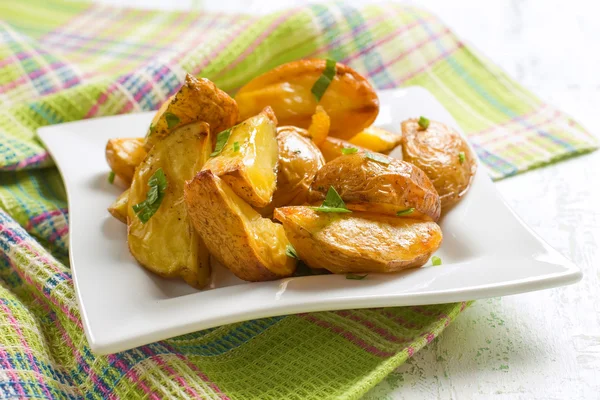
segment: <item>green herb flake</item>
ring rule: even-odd
[[[361,280],[365,279],[368,275],[368,274],[361,275],[357,274],[350,273],[346,274],[346,279],[351,280]]]
[[[374,161],[384,164],[390,164],[391,161],[385,156],[381,154],[377,153],[365,152],[365,157]]]
[[[465,154],[464,152],[460,152],[458,155],[460,164],[463,164],[465,161]]]
[[[330,186],[325,199],[321,206],[317,207],[309,207],[314,211],[326,213],[352,213],[347,208],[344,202],[335,189],[331,186]]]
[[[341,151],[343,155],[348,155],[353,154],[358,152],[358,149],[354,147],[349,147],[347,148],[343,148]]]
[[[299,259],[298,255],[294,247],[290,244],[289,243],[286,247],[286,251],[285,252],[286,256],[291,257],[289,258]]]
[[[433,266],[439,266],[443,263],[442,262],[441,258],[437,256],[433,256],[432,258],[431,256],[431,261]]]
[[[168,128],[171,129],[176,126],[180,123],[180,120],[178,116],[172,113],[168,112],[166,114],[165,112],[165,117],[167,124]]]
[[[151,136],[155,131],[155,127],[156,128],[154,124],[151,124],[149,128],[148,132],[146,136],[147,137]]]
[[[429,119],[426,118],[422,116],[419,117],[418,123],[419,127],[423,130],[426,130],[429,126],[430,122]]]
[[[301,150],[296,150],[292,152],[297,155],[300,154],[301,154]]]
[[[403,216],[412,214],[415,210],[415,208],[407,208],[409,209],[402,210],[397,212],[396,215],[399,216]]]
[[[111,184],[113,184],[115,179],[115,175],[114,171],[111,171],[108,176],[108,182]]]
[[[234,152],[238,152],[240,149],[240,147],[239,142],[235,141],[233,144],[233,150]]]
[[[143,201],[133,206],[133,210],[143,224],[145,224],[155,213],[159,208],[161,204],[168,186],[167,180],[162,168],[158,168],[148,181],[148,185],[150,188],[146,195],[146,200]]]
[[[219,133],[217,136],[216,142],[215,149],[210,155],[210,157],[214,157],[220,154],[223,149],[225,146],[231,134],[232,127]]]
[[[336,60],[327,59],[325,69],[322,74],[314,84],[311,90],[312,93],[315,97],[318,103],[320,101],[336,74]]]

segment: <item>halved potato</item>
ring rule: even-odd
[[[370,150],[384,154],[388,154],[390,152],[401,143],[401,134],[395,134],[384,129],[373,126],[370,126],[365,129],[350,139],[349,142],[355,145],[361,146]]]
[[[352,144],[345,140],[328,136],[322,144],[321,143],[320,149],[326,161],[329,162],[335,159],[344,155],[344,149],[348,149],[351,150],[356,149],[356,152],[361,153],[369,150],[365,148],[357,145]]]
[[[146,139],[146,148],[150,148],[157,140],[167,135],[175,129],[179,127],[195,121],[203,121],[209,124],[213,136],[217,133],[229,128],[234,125],[238,117],[238,110],[236,102],[226,93],[222,91],[210,80],[203,78],[198,79],[187,73],[185,82],[176,94],[163,104],[156,114],[150,126]]]
[[[210,275],[209,252],[191,224],[184,201],[184,185],[186,180],[192,179],[201,168],[212,148],[208,124],[203,122],[195,122],[178,128],[169,135],[157,141],[136,171],[129,194],[128,211],[128,241],[130,252],[141,265],[161,276],[171,278],[180,277],[193,287],[201,288],[208,282]],[[147,199],[149,188],[149,181],[159,168],[164,172],[167,182],[167,187],[159,207],[146,223],[142,222],[132,207]]]
[[[440,228],[435,222],[393,217],[370,213],[354,212],[350,214],[320,213],[304,206],[276,208],[274,217],[283,223],[286,235],[298,254],[299,258],[312,268],[323,268],[335,273],[375,273],[394,272],[408,268],[421,266],[426,263],[432,253],[438,249],[442,241],[442,233]]]
[[[240,111],[240,118],[244,119],[254,115],[267,106],[271,106],[281,124],[309,128],[317,103],[322,106],[331,119],[330,135],[342,138],[350,138],[371,124],[375,119],[379,111],[379,102],[376,92],[365,78],[348,66],[336,63],[336,74],[318,103],[311,89],[326,69],[326,61],[321,59],[304,59],[281,65],[255,78],[239,90],[235,97]]]
[[[231,128],[230,135],[226,143],[219,154],[209,159],[202,169],[211,171],[231,186],[235,193],[252,205],[258,207],[263,207],[270,203],[276,187],[277,166],[278,158],[278,146],[276,136],[276,121],[271,111],[268,107],[260,113]]]
[[[108,209],[109,213],[115,218],[123,223],[127,224],[127,209],[129,197],[129,193],[130,189],[127,189],[122,193]]]
[[[417,119],[410,119],[402,123],[402,143],[403,159],[422,169],[432,182],[440,197],[442,210],[446,210],[461,199],[468,190],[476,172],[477,166],[476,160],[466,141],[458,132],[439,122],[431,121],[426,130],[420,127]]]
[[[144,144],[144,138],[118,138],[116,139],[109,139],[106,146],[105,153],[107,162],[112,171],[128,185],[131,183],[136,168],[143,160],[147,153]]]
[[[440,202],[438,194],[430,181],[423,171],[409,163],[376,153],[365,152],[341,156],[327,163],[316,175],[309,192],[309,203],[317,202],[325,199],[329,187],[333,187],[344,201],[349,210],[373,212],[396,216],[400,212],[415,209],[405,215],[410,218],[423,219],[436,221],[440,214]],[[376,158],[382,161],[376,161],[371,158]]]
[[[289,276],[295,271],[296,259],[286,256],[286,248],[289,244],[284,232],[283,226],[263,217],[235,193],[228,185],[209,170],[203,170],[192,180],[187,183],[185,189],[185,202],[193,225],[206,244],[211,254],[238,277],[248,281],[267,281]]]

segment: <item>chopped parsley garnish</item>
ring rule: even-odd
[[[441,258],[437,256],[433,256],[431,259],[432,265],[434,266],[438,266],[442,264],[442,262]]]
[[[289,244],[286,246],[286,250],[285,252],[286,256],[291,257],[289,258],[299,259],[299,258],[295,249],[291,244]]]
[[[325,199],[321,206],[317,207],[309,207],[317,212],[334,213],[350,213],[351,211],[347,209],[346,205],[335,189],[331,186],[330,186]]]
[[[399,216],[403,216],[412,214],[415,210],[415,208],[407,208],[409,209],[402,210],[397,212],[396,215]]]
[[[422,116],[419,117],[418,123],[419,127],[423,130],[426,130],[429,126],[430,122],[429,119],[426,118]]]
[[[167,123],[168,128],[171,129],[180,123],[180,120],[178,116],[172,113],[168,112],[166,113],[165,114],[165,119]]]
[[[234,152],[238,152],[240,149],[240,147],[239,142],[235,141],[233,144],[233,148]]]
[[[149,128],[149,130],[146,136],[148,137],[152,135],[155,131],[155,127],[156,128],[154,124],[151,124]]]
[[[108,176],[108,182],[111,184],[113,184],[115,179],[115,175],[114,171],[111,171]]]
[[[460,152],[458,155],[460,164],[463,164],[465,161],[465,154],[464,152]]]
[[[231,134],[232,127],[221,132],[217,135],[216,143],[214,151],[210,154],[210,157],[214,157],[221,153],[221,152],[225,146]]]
[[[353,280],[361,280],[365,279],[368,275],[368,274],[361,275],[357,274],[350,273],[346,274],[346,279]]]
[[[377,153],[365,152],[365,157],[374,161],[384,164],[390,164],[390,160],[386,157],[383,155]]]
[[[133,210],[140,220],[144,224],[153,216],[160,206],[164,197],[168,184],[162,168],[158,168],[148,181],[148,185],[150,188],[146,195],[146,200],[143,201],[133,206]]]
[[[319,102],[329,86],[336,74],[336,60],[327,59],[325,69],[322,74],[314,84],[311,90],[317,101]]]
[[[343,148],[341,151],[343,155],[347,155],[357,153],[358,151],[358,149],[354,147],[346,147],[348,148]]]

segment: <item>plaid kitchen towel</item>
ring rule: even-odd
[[[96,356],[90,351],[83,333],[68,264],[68,211],[64,189],[51,158],[35,137],[37,127],[79,119],[154,109],[179,88],[186,71],[209,79],[231,93],[253,77],[287,61],[305,57],[329,57],[348,64],[366,76],[379,89],[418,84],[430,90],[454,116],[469,137],[481,160],[497,179],[596,148],[595,139],[569,117],[537,99],[464,44],[435,16],[417,9],[395,5],[381,5],[358,9],[342,4],[314,5],[260,17],[216,13],[147,11],[51,0],[0,1],[0,398],[159,398],[304,399],[358,398],[419,349],[432,340],[464,309],[465,303],[428,306],[325,312],[261,319],[198,332],[108,356]]]

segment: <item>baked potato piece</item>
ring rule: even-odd
[[[308,198],[310,203],[324,200],[330,187],[334,188],[350,210],[373,212],[396,216],[401,215],[416,219],[423,219],[437,221],[440,215],[440,202],[439,197],[433,185],[423,171],[409,163],[376,153],[365,152],[341,156],[331,161],[318,171],[311,185]]]
[[[115,200],[108,209],[109,213],[115,218],[123,223],[127,224],[127,209],[129,197],[129,189],[127,189]]]
[[[286,235],[301,260],[312,268],[323,268],[335,273],[381,273],[394,272],[413,267],[419,267],[426,263],[432,253],[438,249],[442,240],[442,233],[440,228],[435,222],[386,216],[378,214],[355,212],[349,214],[319,213],[306,206],[281,207],[275,210],[274,217],[283,223]]]
[[[359,153],[363,153],[369,150],[365,148],[357,145],[352,144],[345,140],[328,136],[325,140],[320,147],[320,149],[326,161],[329,162],[339,157],[346,154]]]
[[[239,278],[249,281],[263,281],[272,280],[292,275],[295,270],[296,260],[286,255],[286,249],[289,244],[282,226],[263,217],[234,192],[228,185],[210,170],[203,170],[192,180],[186,183],[185,192],[185,200],[190,218],[195,228],[206,244],[211,254],[223,265],[229,269]]]
[[[390,132],[384,129],[373,126],[370,126],[365,129],[353,137],[349,141],[350,143],[370,150],[384,154],[388,154],[401,143],[401,135]]]
[[[225,142],[221,147],[218,142],[216,150],[211,154],[215,157],[211,157],[202,169],[210,170],[224,181],[229,184],[236,194],[255,207],[264,207],[270,203],[276,187],[278,152],[278,146],[276,136],[276,121],[271,111],[268,107],[260,113],[233,127],[227,132],[220,134]]]
[[[145,157],[147,152],[144,146],[144,138],[118,138],[108,140],[105,150],[105,154],[107,162],[112,171],[127,185],[131,184],[136,167],[140,164]]]
[[[299,133],[295,127],[284,127],[284,129],[278,128],[278,134],[277,138],[279,153],[278,163],[277,186],[270,204],[258,211],[264,216],[271,216],[275,208],[287,205],[297,205],[304,204],[307,199],[308,190],[317,172],[326,163],[319,149],[314,142]]]
[[[244,119],[256,114],[266,106],[271,106],[282,125],[291,125],[308,129],[317,104],[322,106],[331,119],[330,135],[348,139],[372,124],[379,111],[379,102],[376,92],[365,78],[348,66],[337,63],[333,79],[318,102],[311,90],[326,68],[326,60],[318,59],[304,59],[281,65],[255,78],[240,89],[235,98],[240,111],[240,118]]]
[[[442,211],[447,209],[458,201],[469,189],[477,168],[477,163],[466,141],[458,132],[439,122],[430,121],[425,129],[420,126],[418,119],[410,119],[402,123],[402,145],[403,159],[424,171],[431,181],[440,196]]]
[[[192,179],[201,168],[212,148],[208,124],[204,122],[194,122],[176,129],[169,135],[157,141],[136,171],[129,194],[127,217],[128,227],[128,243],[130,252],[142,266],[161,276],[169,278],[181,277],[193,287],[201,288],[208,282],[210,275],[209,252],[190,222],[184,200],[184,185],[186,180]],[[162,187],[155,183],[163,173],[165,178]],[[144,208],[145,203],[151,204]],[[152,206],[155,211],[151,213]]]
[[[156,113],[146,136],[146,148],[148,149],[159,139],[167,135],[177,128],[195,121],[203,121],[209,124],[211,132],[215,134],[229,128],[234,125],[238,117],[238,110],[236,102],[226,93],[217,88],[215,84],[209,80],[204,78],[198,79],[187,73],[185,81],[177,93],[168,100]]]

